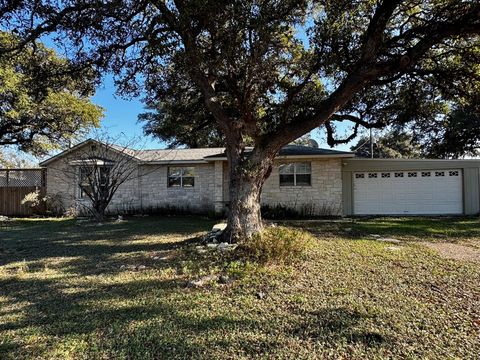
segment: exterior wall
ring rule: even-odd
[[[353,215],[353,203],[354,199],[353,188],[353,173],[360,171],[391,171],[400,170],[404,171],[413,170],[460,169],[463,173],[463,188],[464,210],[464,215],[472,215],[480,213],[480,160],[419,160],[397,159],[343,159],[343,172],[342,177],[343,181],[344,209],[344,215]]]
[[[342,170],[341,159],[317,159],[281,160],[275,161],[274,168],[270,176],[265,182],[261,196],[261,204],[266,205],[274,206],[280,205],[302,211],[309,215],[342,215]],[[311,186],[280,186],[279,173],[279,163],[288,163],[291,162],[311,162]],[[225,164],[224,173],[224,198],[227,203],[229,198],[228,191],[228,168]]]
[[[140,169],[139,185],[140,191],[140,206],[144,209],[160,207],[172,207],[194,211],[203,212],[211,211],[214,209],[215,195],[215,163],[210,163],[206,164],[187,164],[184,166],[191,166],[195,168],[195,183],[193,188],[176,188],[168,187],[167,181],[168,169],[168,165],[142,165]],[[177,167],[182,165],[173,165]]]
[[[227,162],[219,160],[211,163],[174,164],[170,166],[191,166],[195,168],[195,184],[193,188],[170,188],[167,183],[168,165],[164,164],[159,165],[149,164],[140,165],[130,180],[121,185],[113,198],[108,210],[112,212],[118,212],[139,209],[143,210],[173,207],[196,212],[223,211],[229,200],[229,168]],[[310,215],[340,215],[342,211],[342,160],[338,158],[319,159],[313,158],[304,158],[295,160],[280,159],[276,161],[271,175],[265,182],[260,202],[273,206],[280,205],[296,209]],[[75,158],[76,152],[68,154],[68,160],[64,157],[59,157],[47,165],[47,194],[61,196],[65,209],[87,203],[88,199],[79,199],[79,190],[75,173],[68,161]],[[278,166],[283,162],[296,162],[311,162],[312,175],[311,180],[311,186],[280,186]],[[82,149],[78,148],[78,154],[82,154]]]
[[[47,195],[58,197],[61,201],[64,209],[75,208],[81,210],[83,206],[88,204],[88,199],[80,199],[80,190],[77,185],[78,175],[75,167],[69,164],[69,161],[75,158],[75,155],[79,156],[85,153],[84,147],[80,147],[66,157],[60,157],[47,165]],[[135,171],[126,182],[120,185],[111,202],[107,210],[112,212],[121,211],[138,208],[140,197],[138,171]],[[111,158],[118,158],[119,154],[114,154]],[[84,146],[89,146],[89,143]]]

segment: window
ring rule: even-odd
[[[441,177],[445,176],[445,172],[441,171],[437,171],[436,173],[435,171],[435,176],[437,177]]]
[[[363,173],[357,174],[359,173],[355,174],[355,178],[359,179],[360,177],[361,179],[365,178],[365,175]]]
[[[459,176],[459,171],[449,171],[449,176]]]
[[[279,169],[280,186],[311,186],[311,163],[307,162],[299,162],[297,163],[280,164]]]
[[[422,172],[421,175],[423,177],[430,177],[431,176],[431,172]]]
[[[404,173],[402,172],[396,172],[395,175],[396,178],[402,178],[404,177]]]
[[[377,178],[377,173],[369,173],[368,176],[368,178]]]
[[[86,198],[88,193],[92,194],[95,190],[94,187],[99,187],[100,191],[107,189],[110,173],[110,167],[106,166],[97,167],[91,166],[80,166],[79,169],[79,194],[81,199]]]
[[[189,188],[194,187],[194,167],[168,167],[168,187],[184,187]]]
[[[390,173],[382,173],[381,176],[383,178],[390,178]]]
[[[408,177],[417,177],[417,172],[408,172]]]

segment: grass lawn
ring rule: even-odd
[[[288,358],[382,359],[387,358],[447,358],[478,359],[480,351],[480,263],[444,259],[421,242],[453,242],[480,249],[480,224],[478,219],[375,219],[350,222],[293,222],[292,226],[302,226],[317,235],[318,239],[306,258],[291,266],[261,266],[230,261],[219,253],[198,254],[192,239],[209,229],[213,222],[193,217],[128,218],[125,222],[94,226],[67,219],[20,220],[0,223],[0,359],[49,358],[93,359]],[[206,275],[226,273],[237,280],[226,285],[215,282],[198,288],[186,286],[189,281]],[[403,240],[401,245],[368,240],[368,234],[378,234]]]

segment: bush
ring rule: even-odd
[[[339,217],[341,212],[339,207],[333,204],[326,203],[318,204],[312,202],[288,205],[279,203],[280,204],[262,204],[261,209],[262,217],[266,219],[277,220],[311,219],[312,218],[332,218]]]
[[[296,229],[284,227],[269,227],[251,239],[244,242],[240,245],[240,252],[246,257],[258,262],[265,263],[291,263],[303,257],[311,247],[314,241],[314,237],[310,233]]]

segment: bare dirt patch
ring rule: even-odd
[[[480,250],[472,247],[461,245],[453,243],[436,243],[426,242],[425,245],[430,248],[435,250],[444,258],[457,260],[470,261],[480,262]]]

